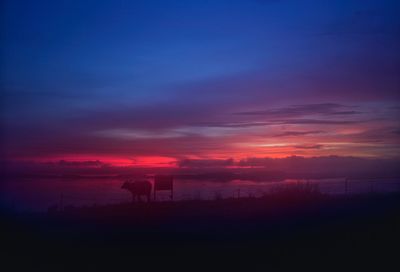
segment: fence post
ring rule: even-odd
[[[63,209],[63,199],[64,197],[62,192],[60,195],[60,211],[64,210]]]
[[[171,201],[173,201],[174,193],[173,186],[173,182],[171,185]]]

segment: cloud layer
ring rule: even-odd
[[[45,5],[35,5],[13,0],[4,4],[5,27],[2,31],[2,60],[1,129],[2,157],[7,160],[66,161],[101,161],[107,164],[135,164],[165,166],[172,162],[191,160],[239,160],[249,157],[328,156],[332,155],[377,158],[395,158],[400,152],[399,115],[400,20],[398,15],[399,5],[396,1],[332,1],[326,4],[319,1],[270,1],[266,4],[259,1],[192,1],[179,4],[148,1],[132,1],[121,7],[119,3],[103,3],[93,6],[87,3],[58,3],[51,1]]]

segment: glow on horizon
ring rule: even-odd
[[[176,160],[173,158],[158,156],[144,156],[127,158],[115,156],[93,155],[70,154],[68,155],[62,155],[50,157],[29,157],[19,158],[15,160],[20,162],[47,163],[58,163],[62,161],[74,163],[94,162],[98,161],[100,165],[116,167],[172,167],[176,165]]]

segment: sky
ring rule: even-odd
[[[397,158],[400,150],[400,19],[400,2],[383,0],[309,1],[272,0],[158,1],[32,1],[2,0],[1,46],[1,136],[3,160],[44,162],[55,161],[99,161],[115,165],[176,167],[189,160],[250,160],[254,158],[283,158],[291,156],[317,157],[322,156],[350,156],[366,158]]]

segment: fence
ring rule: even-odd
[[[33,179],[17,181],[4,181],[2,185],[2,194],[0,198],[0,204],[15,210],[24,211],[33,211],[38,212],[47,210],[49,206],[60,208],[70,206],[80,207],[87,206],[126,203],[132,200],[131,194],[127,191],[120,188],[124,180],[116,178],[98,179],[57,179]],[[236,180],[226,181],[190,179],[182,179],[176,178],[174,182],[174,200],[216,200],[228,198],[259,197],[272,193],[274,189],[284,186],[295,186],[299,184],[315,184],[322,193],[334,195],[400,192],[400,178],[371,178],[357,179],[353,178],[319,179],[295,179],[271,182],[267,181]],[[157,196],[157,201],[171,201],[171,195],[169,191],[158,191]]]
[[[283,187],[289,187],[301,186],[306,184],[315,185],[321,193],[332,195],[348,195],[374,193],[381,193],[400,192],[400,179],[386,178],[369,178],[367,179],[345,178],[340,179],[312,180],[308,179],[288,180],[276,182],[254,182],[250,185],[242,185],[239,183],[235,185],[229,183],[221,183],[220,188],[208,188],[206,187],[189,192],[176,186],[176,200],[216,200],[228,198],[259,197],[267,195]],[[58,205],[61,209],[67,206],[87,206],[101,204],[113,204],[126,202],[130,201],[130,197],[127,193],[120,197],[112,197],[105,195],[93,195],[89,197],[77,196],[65,194],[61,194]],[[169,194],[161,194],[156,201],[170,201],[171,199]]]

